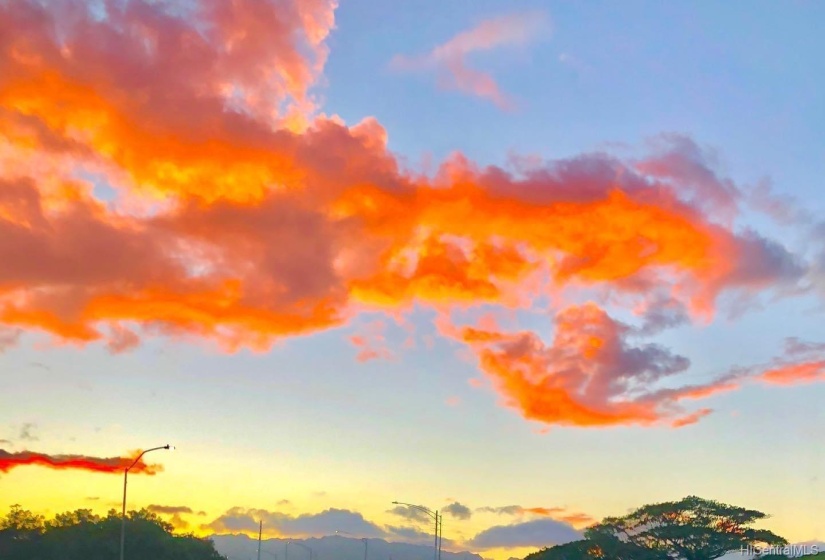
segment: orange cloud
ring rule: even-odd
[[[479,511],[494,513],[502,515],[518,515],[531,514],[566,522],[577,527],[589,525],[597,520],[584,513],[578,512],[568,512],[564,507],[525,507],[517,505],[494,507],[485,507],[479,508]]]
[[[825,343],[804,341],[794,337],[789,337],[784,340],[784,351],[781,355],[774,358],[769,364],[750,368],[751,379],[770,385],[782,385],[786,386],[825,381]]]
[[[704,408],[685,416],[672,420],[671,426],[675,428],[679,428],[691,425],[696,423],[704,417],[712,413],[712,409],[708,408]]]
[[[556,507],[552,508],[536,507],[532,507],[530,508],[522,508],[522,512],[545,516],[551,516],[563,511],[565,509]]]
[[[690,386],[679,389],[653,390],[658,382],[684,372],[689,366],[688,360],[654,344],[631,346],[626,339],[632,333],[629,327],[612,319],[606,312],[593,303],[579,306],[569,306],[556,316],[555,338],[549,347],[532,332],[505,333],[468,327],[448,333],[457,336],[474,350],[482,368],[503,396],[505,405],[518,410],[525,418],[551,424],[582,426],[635,425],[652,425],[667,421],[675,427],[687,426],[711,411],[706,409],[686,415],[678,404],[679,400],[708,395],[731,387],[730,381],[720,380],[701,386]]]
[[[549,30],[545,15],[541,12],[502,15],[485,20],[469,30],[463,31],[425,55],[416,57],[396,56],[391,63],[392,67],[402,70],[436,69],[439,77],[439,85],[446,89],[452,89],[490,100],[502,109],[512,109],[515,103],[502,92],[493,77],[488,74],[469,67],[466,60],[468,56],[476,52],[493,50],[500,47],[525,45],[541,34]]]
[[[58,470],[80,470],[104,473],[123,473],[125,469],[131,465],[139,452],[132,457],[123,457],[103,458],[78,455],[51,455],[27,451],[12,453],[0,449],[0,472],[9,472],[11,469],[29,465],[36,465]],[[162,466],[153,464],[147,464],[140,459],[129,472],[153,475],[162,471]]]
[[[567,522],[576,527],[588,526],[589,525],[594,524],[597,520],[591,516],[583,513],[574,513],[561,516],[560,519]]]
[[[41,147],[85,149],[125,170],[141,188],[164,192],[173,189],[213,196],[220,193],[248,198],[290,175],[292,155],[271,149],[277,140],[271,126],[292,128],[295,121],[307,122],[313,103],[308,93],[321,73],[328,52],[323,42],[334,23],[335,2],[326,0],[300,1],[294,0],[225,2],[205,0],[192,4],[192,14],[173,14],[160,5],[138,1],[108,5],[105,19],[94,18],[84,1],[62,0],[50,4],[48,12],[31,1],[4,7],[0,16],[1,48],[6,55],[0,64],[5,78],[0,86],[0,104],[11,113],[3,113],[4,129],[15,123],[17,143],[29,148]],[[60,45],[52,39],[53,24],[64,33]]]
[[[595,155],[556,163],[515,176],[496,168],[481,169],[457,155],[443,164],[435,179],[404,174],[386,147],[386,131],[372,118],[352,128],[322,117],[297,131],[261,115],[259,105],[226,93],[226,83],[259,97],[301,105],[317,75],[325,32],[332,23],[329,3],[252,2],[195,4],[193,14],[172,14],[155,4],[131,3],[99,20],[81,3],[66,0],[57,5],[76,14],[65,20],[29,1],[1,7],[0,130],[11,159],[1,163],[0,256],[20,266],[0,273],[0,320],[9,327],[44,330],[79,344],[104,339],[115,353],[134,347],[145,332],[213,338],[229,350],[244,346],[265,350],[277,337],[315,331],[344,323],[357,302],[388,308],[420,302],[473,305],[484,302],[523,306],[527,287],[549,269],[556,285],[610,283],[638,293],[654,282],[669,282],[699,309],[710,309],[717,293],[731,284],[755,282],[752,263],[773,250],[777,262],[785,256],[756,237],[739,237],[710,222],[677,197],[675,185],[650,182],[623,163]],[[101,171],[119,194],[118,203],[148,199],[148,210],[137,212],[103,202],[73,170],[86,167]],[[518,20],[480,28],[456,43],[465,46],[497,44]],[[258,21],[299,29],[292,39],[265,42]],[[680,182],[679,149],[655,170],[669,181]],[[276,77],[268,74],[272,61],[285,61]],[[52,26],[62,29],[58,45]],[[196,23],[212,32],[195,33]],[[769,284],[771,270],[759,271]],[[308,60],[303,48],[313,44]]]
[[[770,369],[762,373],[760,377],[766,383],[782,385],[787,385],[825,380],[825,360],[819,360],[817,361],[796,363],[784,365]]]
[[[176,13],[160,3],[139,0],[109,5],[103,18],[80,0],[57,0],[46,9],[37,1],[0,4],[0,262],[15,264],[0,268],[0,348],[16,343],[22,331],[44,331],[63,343],[104,343],[111,352],[126,352],[153,335],[211,340],[229,352],[242,348],[266,351],[277,339],[342,326],[364,309],[396,315],[419,304],[445,310],[483,305],[525,309],[542,296],[599,289],[642,313],[647,335],[697,316],[712,317],[721,293],[753,294],[793,284],[806,273],[803,265],[780,245],[751,231],[735,231],[729,223],[740,199],[736,187],[713,171],[711,158],[687,137],[666,137],[649,158],[632,162],[594,153],[547,163],[522,162],[515,171],[476,165],[458,153],[444,161],[432,176],[403,168],[387,147],[387,131],[372,117],[350,127],[336,118],[317,117],[312,92],[323,70],[336,3],[331,0],[201,0]],[[686,360],[653,345],[631,346],[628,328],[593,306],[572,306],[558,314],[556,340],[548,346],[532,333],[503,333],[493,328],[464,329],[452,335],[469,344],[508,403],[534,420],[575,425],[651,424],[666,420],[684,424],[699,417],[681,414],[678,402],[723,388],[719,384],[652,393],[647,386],[686,367]],[[526,41],[539,33],[535,16],[511,16],[486,22],[437,48],[432,57],[461,71],[467,53]],[[479,83],[458,73],[456,84],[473,92]],[[363,360],[378,350],[360,334]],[[90,176],[113,192],[101,195]],[[501,92],[479,86],[496,100]]]

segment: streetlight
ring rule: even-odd
[[[423,506],[403,502],[393,501],[392,503],[396,505],[402,505],[422,511],[431,517],[435,520],[434,543],[434,560],[440,560],[441,554],[441,539],[439,533],[442,527],[443,515],[439,515],[438,511],[433,511]]]
[[[142,452],[129,467],[125,469],[124,474],[123,498],[122,511],[122,520],[120,544],[120,560],[124,560],[124,557],[126,510],[127,479],[129,470],[135,466],[145,454],[154,451],[163,449],[168,450],[174,449],[174,447],[167,444],[168,445],[148,449]]]
[[[368,550],[368,539],[366,538],[361,538],[364,544],[364,560],[367,560]],[[336,534],[346,534],[352,536],[356,536],[352,534],[344,531],[337,531],[336,529]]]

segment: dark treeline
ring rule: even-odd
[[[768,517],[765,513],[692,496],[677,501],[645,505],[622,517],[610,517],[588,528],[584,534],[584,539],[544,549],[527,556],[524,560],[713,560],[731,553],[740,553],[743,560],[757,555],[761,560],[786,559],[804,554],[809,558],[824,558],[811,553],[819,551],[812,546],[808,549],[790,545],[786,539],[767,530],[752,526]]]
[[[83,509],[56,515],[50,520],[14,505],[6,516],[0,519],[0,560],[113,560],[119,557],[121,523],[120,514],[114,510],[102,517],[87,509]],[[127,514],[125,556],[130,560],[226,560],[215,549],[212,541],[189,535],[173,534],[173,526],[147,510],[131,511]]]

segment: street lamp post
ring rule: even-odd
[[[126,511],[127,479],[129,470],[135,466],[145,454],[154,451],[164,449],[166,450],[175,449],[168,444],[166,445],[148,449],[142,452],[129,467],[124,470],[123,500],[122,507],[122,519],[120,545],[120,560],[124,560],[125,537]]]
[[[441,534],[443,530],[443,514],[440,514],[436,509],[435,514],[435,522],[437,530],[437,560],[441,560]]]
[[[435,520],[434,537],[434,560],[440,560],[441,554],[441,543],[440,530],[442,526],[443,515],[439,515],[439,511],[433,511],[423,506],[403,502],[393,501],[392,503],[396,505],[401,505],[416,509],[425,513]]]

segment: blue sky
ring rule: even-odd
[[[692,135],[698,142],[718,149],[729,170],[740,181],[753,182],[769,175],[781,190],[809,199],[819,192],[823,166],[821,132],[816,125],[825,118],[821,99],[823,64],[816,22],[821,20],[823,7],[810,1],[789,5],[755,1],[745,10],[732,4],[627,2],[621,4],[598,2],[584,4],[520,2],[519,11],[544,10],[551,24],[546,38],[528,47],[477,55],[478,66],[492,71],[506,91],[524,100],[522,109],[514,114],[498,112],[485,101],[437,91],[430,76],[400,76],[387,68],[393,55],[422,53],[482,19],[512,11],[502,2],[431,2],[388,4],[359,1],[341,4],[326,74],[329,87],[323,90],[329,112],[338,113],[350,123],[373,114],[388,128],[391,148],[413,159],[431,152],[437,159],[458,148],[480,162],[501,163],[508,151],[557,158],[599,149],[609,142],[633,147],[666,131]],[[579,62],[583,71],[559,60],[564,54]]]

